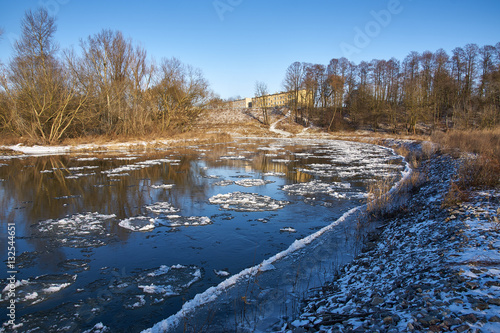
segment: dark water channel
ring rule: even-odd
[[[88,330],[101,323],[113,332],[136,332],[147,328],[177,312],[187,300],[246,268],[254,266],[290,246],[295,240],[303,238],[332,223],[348,210],[365,202],[367,183],[382,177],[401,177],[402,159],[389,149],[365,144],[315,140],[243,140],[229,143],[168,149],[84,153],[44,156],[22,156],[0,160],[0,178],[1,258],[7,258],[7,223],[16,223],[16,324],[20,332],[78,332]],[[0,316],[6,322],[9,299],[5,282],[1,287]]]

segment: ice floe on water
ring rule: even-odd
[[[15,298],[16,302],[22,303],[28,306],[43,302],[54,294],[71,285],[76,281],[77,275],[64,274],[56,275],[44,275],[26,280],[17,280],[14,285],[15,285],[16,294]],[[2,290],[2,302],[11,299],[8,294],[11,289],[10,284]]]
[[[222,156],[218,159],[223,160],[245,160],[246,158],[246,157],[242,155],[234,156],[229,155],[227,156]]]
[[[121,276],[114,280],[108,287],[111,292],[116,295],[124,298],[123,307],[130,309],[141,307],[147,304],[158,304],[165,301],[167,298],[179,295],[189,288],[195,283],[202,279],[203,275],[202,269],[196,266],[173,265],[171,266],[163,265],[158,268],[141,271],[139,274]]]
[[[101,322],[94,325],[91,329],[83,331],[83,333],[106,333],[111,332],[110,328],[106,326]]]
[[[96,157],[80,157],[75,159],[77,161],[95,161],[100,159]]]
[[[85,213],[83,214],[77,214],[60,219],[51,219],[39,222],[36,229],[40,236],[44,237],[48,237],[50,241],[61,246],[78,248],[89,247],[96,247],[106,245],[112,236],[106,228],[105,223],[117,216],[113,214],[109,215],[105,215],[97,213]]]
[[[286,173],[282,172],[267,172],[263,173],[263,176],[268,176],[281,177],[286,176]]]
[[[152,212],[159,214],[171,214],[179,212],[180,210],[168,202],[158,202],[153,204],[145,206],[146,209]]]
[[[226,194],[218,194],[208,199],[211,204],[216,204],[220,205],[221,209],[237,211],[251,212],[264,211],[272,211],[280,209],[286,206],[290,202],[275,200],[268,196],[265,196],[254,193],[236,192]]]
[[[228,271],[224,270],[215,270],[214,268],[214,273],[218,276],[222,278],[225,278],[231,275]]]
[[[191,216],[187,217],[176,215],[170,215],[165,219],[159,220],[158,223],[160,225],[164,225],[170,227],[193,226],[203,226],[208,225],[213,223],[210,218],[206,216]]]
[[[240,186],[247,187],[262,186],[275,182],[273,181],[266,180],[260,179],[245,179],[241,180],[235,181],[235,184]]]
[[[291,195],[311,196],[322,195],[327,195],[334,198],[338,199],[342,199],[361,198],[366,197],[366,193],[354,192],[351,189],[351,184],[344,182],[324,182],[321,180],[313,180],[309,182],[292,184],[283,186],[281,189]]]
[[[282,163],[286,164],[292,162],[292,160],[286,159],[272,159],[271,162],[276,163]]]
[[[204,216],[183,216],[175,214],[181,211],[168,202],[158,202],[153,204],[144,206],[147,210],[159,215],[159,217],[138,216],[127,218],[122,220],[117,224],[121,227],[132,231],[145,232],[153,230],[154,228],[163,226],[170,227],[193,226],[202,226],[212,224],[211,218]]]
[[[402,171],[401,157],[397,155],[391,150],[384,147],[359,143],[349,143],[337,141],[332,141],[322,148],[316,150],[313,157],[308,153],[294,153],[295,157],[302,158],[312,158],[326,160],[323,162],[317,162],[308,164],[304,167],[298,168],[299,171],[318,177],[341,178],[345,180],[354,179],[368,179],[374,176],[386,175],[390,174],[396,176]]]
[[[109,177],[124,176],[130,175],[128,172],[143,169],[149,167],[156,166],[168,163],[172,165],[181,161],[177,160],[165,158],[166,159],[158,159],[142,161],[136,163],[118,167],[108,170],[102,171],[103,174],[107,174]]]
[[[215,186],[229,186],[234,184],[235,182],[231,180],[221,180],[212,184]]]
[[[346,165],[335,163],[318,163],[308,164],[306,168],[298,168],[299,171],[318,177],[335,178],[339,178],[347,180],[354,179],[370,179],[375,176],[396,176],[402,171],[403,167],[401,164],[392,164],[393,159],[382,160],[375,163],[372,158],[365,161],[360,161],[358,165],[346,163]]]
[[[171,189],[176,185],[172,184],[160,184],[158,185],[151,185],[150,187],[154,189]]]
[[[119,222],[119,226],[123,228],[128,229],[132,231],[150,231],[154,229],[156,225],[155,223],[157,219],[143,216],[139,216],[137,217],[133,217],[125,219]]]

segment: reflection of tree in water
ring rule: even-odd
[[[303,166],[303,161],[294,158],[293,153],[305,151],[307,147],[298,147],[293,145],[280,147],[280,155],[272,156],[269,154],[277,151],[272,150],[262,149],[265,145],[266,141],[251,141],[236,144],[238,146],[219,146],[218,149],[211,150],[206,156],[206,161],[207,165],[214,168],[227,167],[236,169],[245,168],[250,168],[253,172],[262,173],[279,173],[284,175],[283,177],[290,183],[309,181],[313,177],[296,169]],[[242,155],[246,159],[221,159],[222,156],[227,156],[228,152],[233,152],[233,156]]]
[[[175,157],[177,163],[162,163],[130,171],[128,176],[112,177],[100,172],[144,161],[166,158],[164,153],[144,154],[135,159],[117,159],[121,156],[95,155],[100,157],[96,160],[78,161],[74,156],[66,155],[37,157],[11,160],[9,165],[0,168],[0,179],[6,179],[2,182],[1,211],[2,221],[18,221],[18,229],[23,228],[23,235],[30,236],[33,230],[32,226],[41,220],[58,219],[78,213],[93,212],[104,214],[115,214],[118,219],[147,213],[143,206],[156,202],[167,201],[179,207],[190,199],[182,199],[189,195],[193,202],[204,200],[206,187],[199,176],[200,171],[195,162],[198,156],[191,151],[183,151],[181,157]],[[123,240],[130,236],[127,231],[119,227],[115,220],[103,222],[110,233],[117,235]],[[47,244],[46,239],[37,237],[30,240],[38,251],[43,251]],[[152,184],[176,184],[172,190],[160,190],[152,188]],[[79,174],[77,179],[70,178],[73,174]]]

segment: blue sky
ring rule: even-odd
[[[411,51],[434,51],[442,47],[449,52],[456,47],[476,42],[479,46],[500,42],[500,0],[354,0],[350,1],[320,0],[299,1],[293,0],[193,0],[133,1],[23,0],[18,1],[0,0],[0,27],[5,31],[0,44],[0,60],[6,64],[12,55],[11,43],[20,35],[20,22],[26,10],[44,6],[57,17],[57,29],[56,38],[62,49],[73,46],[78,50],[79,40],[109,28],[120,31],[147,50],[149,55],[158,61],[164,57],[177,57],[183,62],[200,68],[210,83],[213,90],[224,98],[254,96],[255,81],[264,81],[272,92],[280,91],[286,68],[294,61],[328,64],[330,59],[344,56],[357,63],[363,60],[396,58],[402,60]]]

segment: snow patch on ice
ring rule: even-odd
[[[267,196],[260,195],[255,193],[237,192],[226,194],[218,194],[208,199],[211,204],[216,204],[220,205],[221,209],[245,212],[272,211],[280,209],[286,206],[290,202],[286,201],[281,201],[273,199]]]
[[[320,180],[313,180],[306,183],[300,183],[282,186],[282,190],[292,195],[311,196],[318,195],[322,194],[331,196],[335,198],[339,198],[344,199],[352,197],[352,195],[359,197],[360,193],[355,193],[345,192],[350,190],[351,186],[349,183],[339,182],[327,183]]]
[[[156,189],[172,189],[174,186],[174,184],[161,184],[159,185],[151,185],[151,188]]]
[[[105,227],[105,222],[117,217],[113,214],[109,215],[105,215],[97,213],[86,213],[84,214],[77,214],[56,220],[52,219],[39,222],[37,226],[37,232],[48,235],[52,235],[51,241],[58,243],[63,246],[72,247],[95,247],[105,245],[106,241],[110,236]]]
[[[133,217],[125,219],[121,221],[120,221],[118,225],[123,228],[133,231],[150,231],[154,229],[155,225],[156,219],[143,216],[139,216],[137,217]]]
[[[179,212],[180,210],[171,204],[167,202],[159,202],[149,205],[148,204],[145,208],[150,211],[159,214],[170,214]]]
[[[223,180],[216,182],[212,185],[217,186],[229,186],[234,184],[235,182],[231,180]]]
[[[62,274],[60,275],[43,275],[28,279],[29,280],[18,280],[15,282],[16,294],[15,298],[16,302],[24,303],[29,306],[40,303],[51,297],[54,294],[72,285],[77,280],[77,275]],[[2,290],[2,297],[0,300],[8,300],[11,298],[8,294],[11,289],[9,285]]]
[[[228,271],[222,270],[215,270],[214,268],[214,272],[217,276],[222,277],[226,277],[230,276],[230,273]]]
[[[206,216],[193,216],[185,217],[177,215],[168,215],[166,220],[158,220],[158,224],[167,226],[171,227],[192,226],[203,226],[208,225],[213,223],[210,218]]]
[[[241,186],[246,187],[263,186],[273,182],[274,181],[270,181],[261,179],[242,179],[244,180],[239,180],[235,182],[235,184]]]

